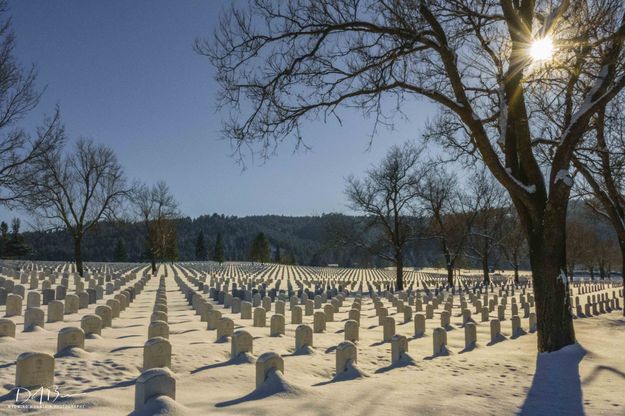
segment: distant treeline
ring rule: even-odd
[[[337,264],[343,267],[386,267],[388,263],[360,248],[339,246],[333,242],[332,233],[337,223],[358,222],[363,218],[336,214],[298,217],[272,215],[239,217],[214,214],[197,217],[193,219],[187,217],[176,220],[179,261],[197,260],[196,248],[198,236],[202,230],[208,259],[213,259],[217,234],[222,233],[225,261],[250,261],[252,243],[259,233],[263,233],[269,241],[272,262],[278,257],[284,262],[294,262],[301,265],[322,266],[330,264]],[[128,261],[148,261],[142,223],[99,223],[97,227],[85,237],[83,244],[84,257],[86,261],[119,261],[120,241]],[[22,233],[31,250],[27,258],[42,260],[73,261],[73,241],[67,231],[24,232]],[[420,267],[429,266],[444,267],[438,240],[424,239],[413,242],[406,254],[405,265]],[[571,216],[579,221],[586,221],[602,235],[612,240],[614,233],[607,224],[588,219],[586,208],[572,203]],[[509,268],[509,264],[501,256],[493,255],[492,268]],[[464,258],[459,267],[475,266],[470,259]],[[527,267],[526,259],[521,266]]]
[[[202,230],[209,259],[213,258],[217,234],[221,233],[223,237],[224,252],[226,261],[245,261],[250,259],[250,252],[254,238],[260,233],[264,233],[270,244],[272,261],[278,256],[282,259],[294,259],[296,264],[307,265],[316,265],[339,264],[343,266],[387,266],[385,262],[356,247],[339,247],[332,243],[329,232],[337,221],[356,221],[358,218],[334,214],[300,217],[271,215],[240,217],[215,214],[201,216],[194,219],[187,217],[175,220],[180,261],[196,260],[196,245],[198,235]],[[121,240],[129,261],[147,261],[142,223],[101,223],[83,240],[83,255],[86,261],[115,261],[119,250],[118,240]],[[24,236],[31,249],[30,258],[44,260],[62,260],[71,261],[73,257],[73,240],[67,231],[24,232]],[[438,254],[431,240],[417,243],[408,255],[407,264],[422,265],[432,264]]]

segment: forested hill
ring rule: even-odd
[[[270,244],[272,260],[275,260],[278,248],[282,261],[293,257],[295,264],[317,266],[331,264],[338,264],[345,267],[356,266],[365,267],[390,265],[361,249],[338,246],[332,242],[332,233],[337,226],[358,229],[355,224],[363,218],[333,214],[299,217],[271,215],[241,217],[212,214],[192,219],[188,217],[176,220],[177,240],[180,261],[196,260],[196,243],[199,232],[203,232],[209,259],[213,257],[215,243],[218,232],[222,234],[226,261],[245,261],[250,259],[250,250],[253,240],[260,232],[264,233]],[[144,240],[145,232],[144,225],[139,223],[125,223],[121,224],[101,223],[83,239],[83,258],[87,261],[117,261],[116,248],[120,240],[124,245],[128,261],[146,261]],[[72,261],[73,257],[73,241],[66,231],[28,232],[23,234],[32,251],[28,257],[32,259]],[[439,240],[417,240],[406,247],[404,265],[409,266],[444,266]],[[614,232],[608,224],[595,218],[584,205],[572,200],[569,218],[586,223],[604,238],[614,241]],[[490,263],[495,267],[508,267],[507,263],[501,256],[493,255]],[[475,260],[461,259],[457,264],[460,268],[463,261],[466,265],[473,264]]]
[[[297,264],[308,265],[324,265],[336,263],[342,265],[381,266],[386,265],[358,249],[336,247],[328,241],[328,231],[337,218],[348,221],[353,218],[335,214],[301,217],[270,215],[241,217],[212,214],[192,219],[187,217],[177,220],[177,237],[180,260],[194,260],[196,240],[199,232],[203,231],[209,255],[212,258],[217,233],[222,232],[226,260],[248,260],[251,242],[259,232],[263,232],[269,240],[274,257],[279,246],[282,259],[292,253]],[[144,231],[142,224],[136,223],[113,224],[104,223],[84,238],[83,255],[86,261],[114,261],[117,240],[121,239],[126,249],[129,261],[145,260]],[[31,258],[45,260],[71,260],[73,256],[73,243],[69,234],[63,230],[53,232],[32,232],[24,233],[27,242],[32,248]],[[424,265],[432,262],[432,243],[422,243],[423,249],[414,249],[407,253],[407,264]]]

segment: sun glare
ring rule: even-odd
[[[535,40],[532,44],[530,48],[530,55],[534,60],[538,61],[542,61],[547,60],[551,58],[553,54],[554,48],[552,39],[549,36],[544,38]]]

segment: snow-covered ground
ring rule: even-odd
[[[621,310],[589,318],[576,319],[575,326],[578,344],[550,354],[536,354],[536,335],[530,333],[511,339],[509,314],[501,327],[506,340],[490,345],[489,322],[477,322],[477,348],[464,352],[464,332],[458,302],[454,304],[448,338],[449,355],[432,357],[432,330],[440,325],[440,306],[432,319],[427,321],[426,336],[414,339],[414,322],[404,323],[403,316],[383,300],[397,323],[397,333],[408,336],[410,359],[391,365],[391,344],[382,342],[382,331],[371,299],[363,298],[357,368],[366,373],[364,377],[345,376],[334,381],[336,346],[344,340],[343,328],[353,299],[348,297],[323,334],[314,334],[314,350],[309,354],[294,354],[294,331],[287,303],[286,334],[280,337],[269,337],[269,328],[254,328],[251,320],[242,320],[220,305],[215,307],[235,322],[235,330],[243,328],[253,335],[254,357],[271,350],[284,358],[284,378],[272,378],[262,391],[255,391],[255,364],[246,360],[230,361],[230,343],[215,343],[215,330],[209,331],[185,300],[169,267],[166,281],[170,334],[169,339],[173,347],[172,368],[176,376],[176,401],[164,398],[153,401],[143,410],[144,414],[318,415],[620,415],[625,414],[625,320]],[[152,278],[138,297],[98,338],[86,340],[86,351],[56,359],[55,381],[61,394],[70,396],[40,409],[32,408],[29,412],[49,415],[114,415],[131,413],[134,409],[134,381],[139,375],[147,329],[159,279]],[[55,354],[58,330],[67,326],[80,326],[81,315],[94,312],[95,304],[65,318],[64,322],[46,323],[45,328],[32,332],[22,332],[23,317],[12,317],[18,325],[16,339],[0,338],[0,414],[20,414],[26,410],[14,408],[15,358],[23,351],[41,351]],[[304,322],[312,325],[312,316],[303,316]],[[522,319],[522,327],[528,329],[528,319]],[[268,323],[273,311],[266,315]]]

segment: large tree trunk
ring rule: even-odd
[[[83,264],[81,250],[81,237],[75,236],[74,239],[74,255],[77,272],[82,278],[83,275]]]
[[[401,292],[404,288],[403,281],[403,254],[401,251],[397,251],[395,256],[396,270],[396,290]]]
[[[519,278],[519,266],[520,265],[516,264],[513,266],[514,272],[514,280],[515,284],[519,284],[520,283]]]
[[[488,258],[487,254],[482,256],[482,260],[483,280],[485,285],[489,285],[490,283],[489,266],[488,262]]]
[[[156,275],[157,271],[156,262],[153,243],[151,236],[150,222],[146,216],[145,221],[145,236],[146,240],[145,241],[148,254],[149,253],[150,257],[151,269],[152,275]]]
[[[451,287],[455,286],[454,285],[454,276],[453,274],[454,270],[453,265],[451,262],[447,262],[447,275],[448,285]]]
[[[622,269],[621,273],[622,273],[623,286],[623,290],[625,290],[625,241],[623,241],[620,245],[621,254],[622,258]],[[624,317],[625,315],[625,303],[624,301],[624,305],[622,305],[623,315]],[[624,299],[625,300],[625,296]]]
[[[441,241],[441,246],[442,252],[444,256],[447,272],[447,276],[448,284],[452,288],[454,284],[454,280],[453,271],[454,267],[451,254],[447,246],[445,239],[443,238]]]
[[[538,352],[549,352],[558,350],[575,342],[575,334],[570,309],[570,299],[568,293],[568,280],[565,274],[566,262],[565,214],[552,212],[544,218],[543,225],[529,230],[528,241],[534,289],[538,336]]]

